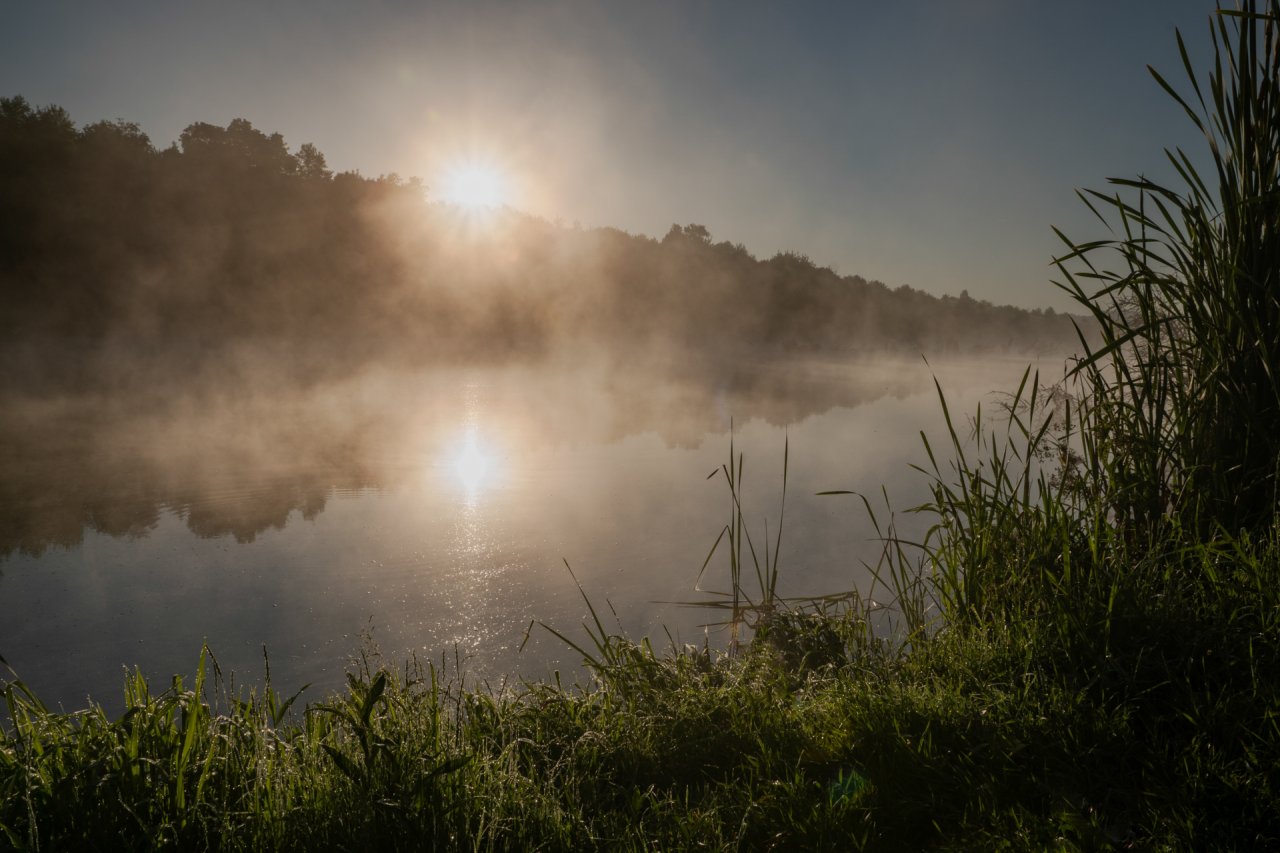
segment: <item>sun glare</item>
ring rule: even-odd
[[[454,469],[459,482],[469,495],[474,495],[485,482],[492,466],[490,455],[479,444],[474,432],[469,432],[463,447],[454,460]]]
[[[493,166],[480,163],[469,163],[452,168],[444,176],[441,196],[444,201],[463,207],[475,209],[500,207],[508,201],[508,187],[503,175]]]

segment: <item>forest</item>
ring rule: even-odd
[[[157,148],[137,124],[119,120],[78,125],[60,106],[37,107],[19,96],[0,99],[0,387],[13,399],[82,394],[194,393],[231,387],[298,388],[353,376],[369,366],[408,367],[594,357],[627,372],[648,368],[695,376],[779,358],[1063,352],[1073,348],[1078,334],[1066,315],[988,304],[963,294],[944,297],[837,273],[793,252],[759,260],[740,244],[716,242],[701,224],[675,225],[660,240],[611,228],[566,227],[506,208],[479,216],[435,201],[419,179],[332,172],[315,144],[291,151],[280,133],[264,133],[242,118],[223,126],[194,122],[167,148]]]

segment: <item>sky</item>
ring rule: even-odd
[[[1050,260],[1061,247],[1050,226],[1083,240],[1107,235],[1074,195],[1078,188],[1105,189],[1107,177],[1169,176],[1162,149],[1200,144],[1186,118],[1145,70],[1150,63],[1175,82],[1184,79],[1173,31],[1181,28],[1197,67],[1206,68],[1213,0],[917,0],[913,2],[715,2],[711,0],[442,2],[324,0],[256,2],[50,2],[5,4],[0,32],[0,94],[65,107],[79,124],[106,118],[137,122],[158,147],[166,147],[188,124],[246,118],[262,131],[282,133],[292,149],[313,142],[337,170],[422,177],[431,192],[462,162],[487,162],[506,176],[512,206],[568,225],[607,226],[661,238],[673,223],[697,223],[762,257],[793,250],[841,273],[1020,306],[1070,308],[1070,299],[1053,287]]]

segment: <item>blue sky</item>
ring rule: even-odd
[[[0,34],[0,93],[63,106],[80,122],[116,117],[139,122],[157,145],[167,145],[191,122],[247,118],[263,130],[281,132],[292,147],[313,141],[337,169],[422,176],[430,185],[462,158],[490,159],[509,174],[517,206],[547,217],[661,236],[673,222],[696,222],[762,256],[793,249],[837,270],[940,293],[959,293],[1026,306],[1070,306],[1050,284],[1055,225],[1083,238],[1102,234],[1074,196],[1077,187],[1104,187],[1106,176],[1166,175],[1161,148],[1198,143],[1184,117],[1148,76],[1148,63],[1182,80],[1173,28],[1181,28],[1195,58],[1206,55],[1212,0],[940,0],[916,2],[478,2],[66,3],[8,4]]]

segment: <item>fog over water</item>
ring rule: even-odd
[[[213,414],[87,418],[56,434],[40,427],[38,414],[7,418],[0,506],[0,593],[13,617],[0,625],[0,650],[44,698],[78,708],[87,693],[109,704],[117,700],[121,666],[136,665],[155,678],[190,670],[204,641],[243,684],[260,682],[265,644],[278,687],[337,687],[347,660],[371,638],[390,660],[460,654],[473,677],[542,676],[552,668],[574,671],[578,656],[537,628],[523,654],[516,651],[532,619],[574,634],[586,613],[563,559],[599,606],[611,601],[623,631],[667,643],[664,627],[684,641],[702,642],[710,612],[658,603],[695,599],[698,569],[729,514],[724,481],[705,477],[728,458],[730,419],[737,449],[745,452],[748,520],[777,531],[784,441],[791,442],[781,587],[786,594],[822,594],[869,586],[863,560],[874,562],[877,549],[860,503],[850,497],[814,496],[823,489],[854,489],[876,495],[882,482],[902,510],[924,498],[924,479],[907,466],[924,458],[917,430],[941,437],[934,371],[962,411],[997,388],[1013,387],[1026,363],[990,360],[930,369],[921,362],[818,363],[758,374],[751,387],[630,384],[595,374],[495,368],[383,376],[284,404],[259,401]],[[714,559],[702,586],[723,589],[726,562]]]
[[[87,695],[113,701],[121,667],[138,666],[155,679],[191,669],[206,640],[225,670],[255,683],[266,645],[278,687],[339,685],[345,659],[373,641],[392,659],[457,653],[476,678],[576,668],[576,656],[542,630],[515,653],[531,620],[574,631],[585,610],[565,563],[629,635],[701,641],[708,612],[662,603],[698,598],[697,571],[729,514],[725,483],[706,476],[728,460],[731,427],[747,459],[747,520],[776,534],[785,443],[791,448],[781,587],[788,595],[864,590],[877,550],[857,500],[813,495],[820,490],[889,488],[901,509],[923,498],[923,481],[906,466],[921,455],[918,430],[943,426],[930,373],[938,373],[964,413],[981,394],[1014,386],[1029,360],[1055,378],[1078,338],[1071,317],[870,281],[787,251],[764,259],[692,222],[658,236],[572,227],[486,204],[440,203],[417,181],[332,172],[314,144],[297,148],[239,118],[224,126],[195,122],[163,150],[126,120],[77,125],[63,109],[0,96],[0,547],[0,652],[47,701],[78,707]],[[723,565],[713,562],[703,587],[723,589]]]

